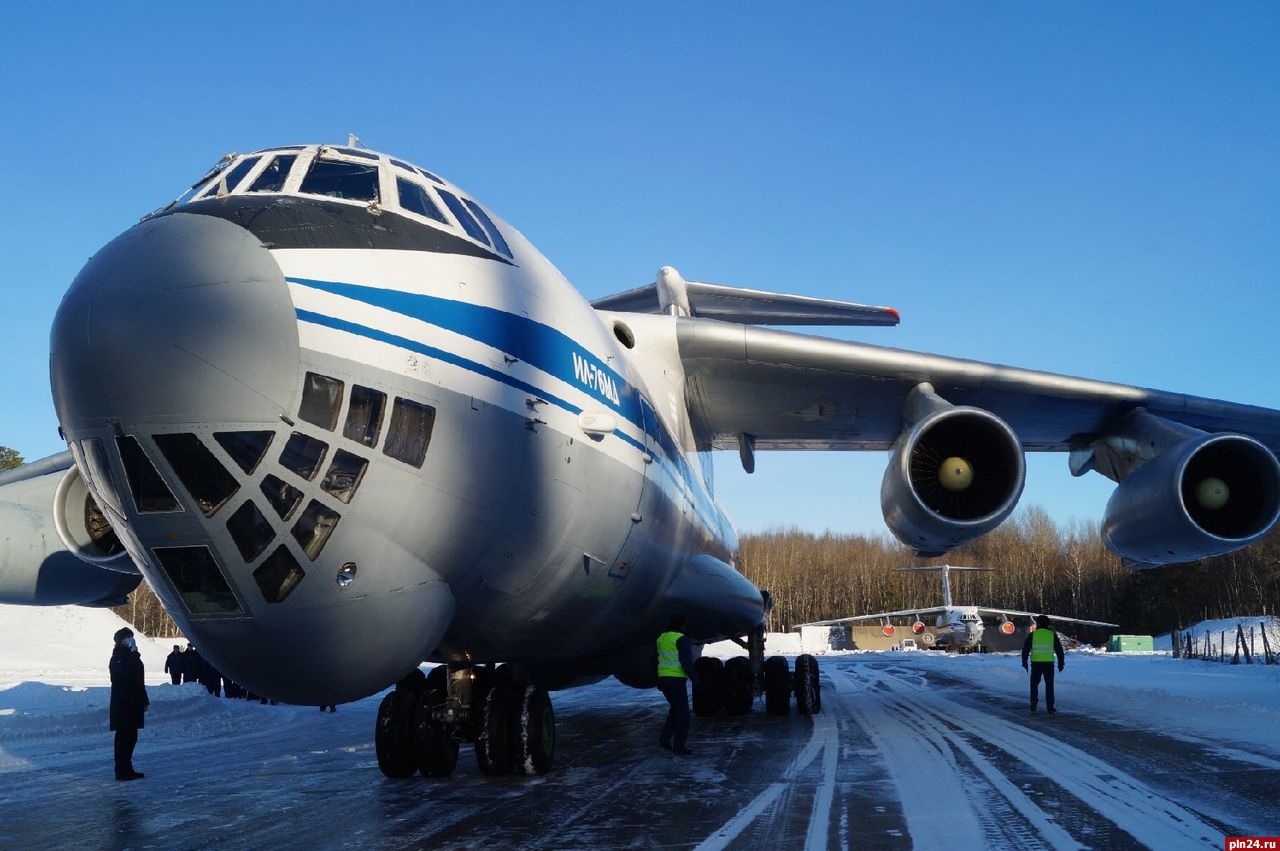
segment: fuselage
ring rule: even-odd
[[[936,623],[938,640],[955,648],[970,648],[980,645],[984,630],[984,625],[975,607],[953,607],[946,608],[938,617]]]
[[[426,659],[525,662],[571,676],[612,673],[608,660],[648,644],[670,614],[664,592],[691,557],[736,564],[736,536],[713,496],[687,421],[671,316],[599,315],[527,240],[457,187],[399,159],[360,149],[305,145],[235,157],[173,205],[146,218],[92,257],[62,302],[52,333],[51,379],[59,418],[82,475],[129,553],[187,636],[227,675],[262,693],[300,704],[351,700],[385,688]],[[759,615],[749,604],[706,620],[707,632],[746,632]]]

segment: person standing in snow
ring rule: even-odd
[[[128,782],[145,776],[133,768],[132,757],[138,738],[138,730],[144,726],[144,715],[149,705],[149,698],[146,691],[144,665],[137,649],[133,631],[125,626],[114,634],[115,644],[109,665],[111,687],[109,717],[109,729],[115,732],[114,753],[116,780]]]
[[[1050,626],[1050,620],[1047,615],[1041,614],[1036,617],[1036,629],[1026,637],[1022,650],[1021,659],[1024,670],[1028,669],[1028,658],[1030,658],[1030,710],[1033,714],[1037,709],[1039,686],[1042,677],[1045,683],[1045,700],[1048,713],[1055,713],[1054,668],[1054,656],[1057,656],[1057,670],[1062,672],[1065,662],[1064,651],[1058,635]]]
[[[691,680],[696,688],[698,684],[688,637],[682,633],[687,619],[683,613],[672,614],[667,631],[657,638],[657,665],[658,687],[669,703],[669,711],[660,735],[660,746],[678,755],[687,755],[692,752],[684,747],[690,727],[690,716],[686,681]]]
[[[181,684],[184,664],[183,654],[180,649],[179,645],[175,644],[172,651],[166,659],[165,668],[165,672],[170,674],[172,684]]]

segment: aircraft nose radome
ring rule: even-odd
[[[274,419],[291,408],[296,389],[299,348],[295,310],[282,273],[269,251],[247,230],[220,218],[182,213],[158,217],[135,226],[101,249],[79,273],[58,309],[51,334],[51,384],[59,418],[66,427],[81,428],[101,425],[108,419],[120,422],[260,421]]]

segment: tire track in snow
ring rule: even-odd
[[[1061,849],[1083,847],[1017,786],[997,764],[977,750],[970,738],[1006,753],[1039,774],[1141,844],[1151,847],[1187,847],[1221,842],[1220,830],[1115,766],[1055,738],[947,698],[903,680],[896,672],[862,669],[873,686],[866,694],[883,712],[854,708],[860,720],[880,729],[867,731],[879,745],[888,735],[888,750],[893,751],[894,728],[916,728],[934,750],[939,737],[957,750],[998,794],[1032,825],[1048,848]],[[902,801],[909,825],[913,823],[912,814],[921,812],[908,789]],[[903,697],[919,712],[906,720],[902,711]],[[912,832],[916,848],[928,848],[928,839]],[[990,844],[981,837],[961,836],[960,844],[967,846],[972,838],[980,845]],[[968,818],[954,824],[962,830],[974,822]],[[901,789],[908,784],[895,772],[895,782]],[[895,697],[879,697],[874,685]]]
[[[809,739],[796,757],[783,772],[779,780],[769,786],[732,818],[696,847],[694,851],[722,851],[762,816],[775,812],[784,798],[790,798],[801,775],[822,753],[821,778],[813,796],[813,808],[810,815],[804,846],[805,851],[825,851],[830,847],[829,834],[840,745],[839,724],[832,710],[832,700],[824,711],[811,716],[812,726]]]

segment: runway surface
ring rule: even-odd
[[[153,702],[134,762],[147,776],[130,784],[113,781],[105,688],[51,717],[35,712],[0,719],[0,848],[256,848],[785,849],[1150,848],[1221,848],[1224,836],[1274,835],[1280,824],[1274,789],[1280,755],[1260,747],[1176,735],[1069,709],[1070,683],[1059,682],[1061,713],[1030,715],[1022,690],[995,689],[953,673],[933,653],[836,655],[822,659],[822,714],[695,719],[690,757],[676,757],[656,747],[666,705],[657,691],[637,691],[612,682],[554,694],[558,736],[555,767],[543,778],[485,778],[464,746],[457,773],[448,780],[387,780],[378,771],[372,741],[378,697],[339,707],[337,712],[214,699],[193,686],[150,686]]]

